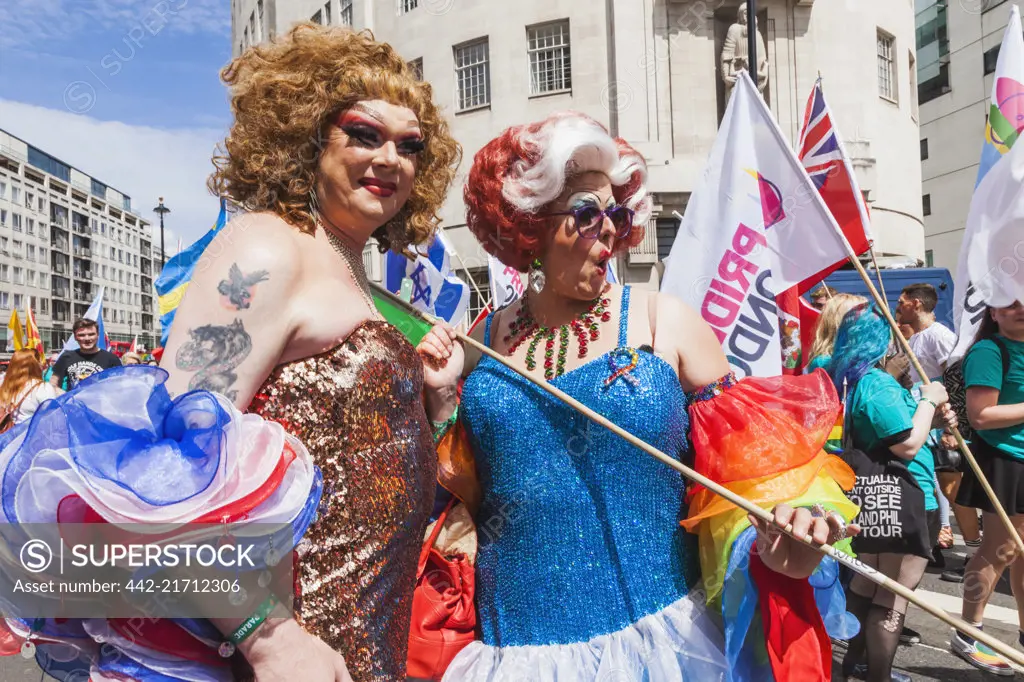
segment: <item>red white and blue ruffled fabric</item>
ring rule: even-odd
[[[274,535],[278,553],[291,552],[313,520],[322,491],[322,477],[304,446],[277,424],[237,410],[225,396],[196,390],[172,399],[164,386],[168,373],[156,367],[136,366],[107,370],[84,381],[74,390],[42,405],[31,419],[0,436],[0,522],[11,524],[50,523],[58,521],[133,524],[247,523],[280,524],[286,531]],[[207,621],[195,619],[151,620],[143,626],[118,619],[10,619],[0,622],[0,654],[16,654],[27,639],[36,645],[35,659],[43,670],[58,680],[83,680],[225,682],[233,679],[229,660],[217,655],[223,637]]]

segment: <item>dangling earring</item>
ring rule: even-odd
[[[542,269],[542,265],[539,258],[535,258],[530,267],[529,278],[529,285],[532,291],[536,294],[540,294],[546,283],[546,277]]]

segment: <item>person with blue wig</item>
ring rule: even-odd
[[[889,500],[897,502],[896,516],[890,525],[901,525],[901,532],[884,539],[882,529],[860,545],[854,540],[854,548],[860,559],[910,589],[915,589],[923,576],[939,527],[933,456],[926,442],[934,421],[939,417],[948,425],[955,426],[955,415],[948,409],[946,389],[937,382],[920,387],[920,401],[881,367],[894,341],[886,319],[874,305],[862,304],[847,312],[840,325],[827,370],[840,396],[846,394],[846,441],[861,457],[875,465],[872,471],[903,471],[909,494],[892,495]],[[848,608],[863,623],[859,634],[851,641],[842,665],[846,677],[864,677],[870,681],[909,680],[908,676],[891,669],[899,641],[908,602],[860,576],[853,577],[847,594]],[[871,513],[867,509],[880,504],[879,500],[866,501],[859,519]],[[854,466],[859,479],[871,477]]]

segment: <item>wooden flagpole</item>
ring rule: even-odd
[[[704,476],[610,421],[546,381],[524,373],[495,351],[460,332],[455,331],[459,340],[507,367],[596,423],[607,429],[664,464],[674,469],[690,480],[709,489],[745,511],[768,523],[775,525],[774,518],[769,512]],[[956,629],[976,639],[1020,666],[1024,666],[1024,655],[986,633],[924,601],[914,592],[869,566],[828,544],[817,545],[809,535],[796,536],[791,524],[782,529],[790,537],[827,555],[878,585],[892,592]],[[370,284],[383,296],[430,323],[437,323],[436,319],[422,313],[378,285]]]

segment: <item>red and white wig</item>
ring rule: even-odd
[[[581,112],[557,112],[539,122],[509,128],[482,148],[476,155],[464,192],[468,226],[487,251],[506,265],[525,271],[538,255],[546,233],[554,226],[546,215],[550,204],[562,194],[569,179],[584,172],[602,172],[610,179],[616,201],[635,211],[634,225],[629,237],[615,244],[616,253],[637,245],[644,239],[644,230],[652,211],[652,201],[646,189],[647,167],[642,155],[621,138],[613,138],[601,123]]]

